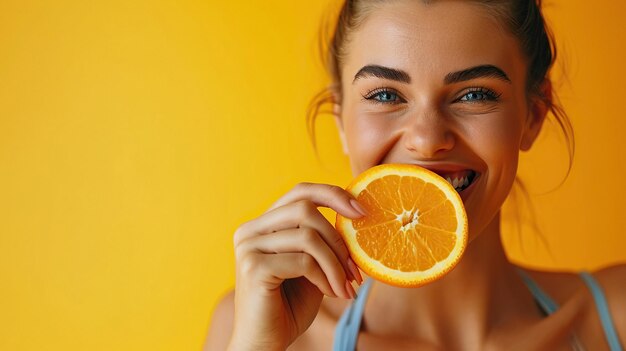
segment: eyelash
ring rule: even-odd
[[[468,94],[475,93],[480,93],[486,95],[486,99],[479,99],[478,101],[498,101],[501,94],[499,94],[489,89],[481,87],[477,87],[473,88],[469,88],[464,94],[461,98],[455,100],[455,102],[457,101],[461,101],[462,98],[467,96]],[[477,101],[468,101],[468,102],[472,103]]]
[[[383,87],[372,90],[363,96],[363,98],[377,104],[397,104],[403,102],[407,102],[401,98],[395,90]],[[489,89],[481,87],[474,87],[467,90],[462,97],[455,100],[454,102],[462,101],[466,101],[472,103],[487,101],[498,101],[501,94],[499,94]],[[374,99],[382,93],[387,93],[395,95],[400,101],[382,101]],[[470,101],[468,100],[461,100],[461,99],[472,93],[479,93],[484,94],[487,98]]]
[[[399,95],[395,90],[383,87],[379,87],[371,91],[364,95],[363,96],[364,99],[372,102],[376,104],[397,104],[403,102],[407,102],[399,96]],[[378,95],[382,93],[389,93],[397,96],[401,101],[386,102],[375,99],[376,96],[380,96]]]

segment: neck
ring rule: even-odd
[[[369,297],[364,320],[364,329],[376,334],[384,334],[388,333],[425,340],[441,346],[447,346],[454,348],[459,345],[482,345],[495,325],[537,317],[537,310],[531,296],[526,290],[513,265],[507,259],[500,239],[499,214],[487,227],[487,228],[468,245],[463,257],[454,269],[444,277],[437,281],[416,289],[399,288],[375,282]],[[379,317],[394,314],[393,321]],[[446,337],[450,335],[459,336],[454,338]],[[449,345],[453,338],[455,345]]]

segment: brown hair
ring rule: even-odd
[[[568,175],[571,169],[575,147],[572,124],[560,103],[557,94],[551,89],[551,96],[545,96],[541,88],[544,81],[549,81],[549,74],[557,56],[557,50],[554,37],[543,17],[541,10],[542,4],[540,0],[471,0],[481,5],[494,14],[519,41],[522,51],[526,57],[528,65],[526,84],[526,91],[529,103],[534,98],[539,98],[548,108],[555,121],[565,137],[569,158]],[[335,23],[333,33],[327,20],[322,22],[320,41],[320,52],[327,71],[331,79],[331,84],[313,97],[307,112],[307,128],[314,147],[316,149],[315,126],[315,119],[319,114],[331,112],[322,110],[322,106],[341,103],[341,67],[346,54],[345,49],[352,33],[363,21],[372,10],[386,2],[385,0],[346,0],[343,4]],[[430,3],[434,0],[422,0],[423,3]]]

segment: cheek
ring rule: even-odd
[[[499,202],[503,202],[507,196],[514,181],[517,173],[519,154],[519,131],[515,131],[513,127],[508,131],[502,130],[494,132],[489,140],[489,144],[485,148],[484,161],[487,163],[489,188],[494,192],[493,196],[498,199]]]
[[[487,182],[501,190],[514,180],[517,169],[521,141],[522,129],[522,125],[518,116],[514,114],[503,114],[491,116],[473,126],[468,131],[468,138],[467,142],[469,146],[482,162],[488,175]]]
[[[393,132],[397,129],[394,123],[384,116],[358,115],[351,116],[346,116],[344,127],[350,160],[352,165],[353,173],[358,174],[367,169],[379,163],[386,155],[395,140]]]
[[[480,123],[472,126],[471,131],[470,144],[473,149],[483,154],[482,157],[487,164],[492,163],[491,167],[500,164],[505,164],[512,161],[516,162],[520,149],[522,130],[521,118],[513,114],[499,114],[486,119]]]
[[[470,240],[474,239],[477,234],[482,232],[487,225],[491,222],[508,196],[515,180],[519,156],[520,128],[509,123],[497,128],[492,124],[492,128],[486,128],[480,129],[480,133],[474,133],[471,147],[483,163],[486,172],[481,182],[481,191],[475,193],[466,204],[466,208],[470,222]]]

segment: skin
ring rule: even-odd
[[[427,349],[431,350],[569,350],[568,336],[573,332],[588,350],[608,350],[592,297],[575,273],[527,271],[561,306],[551,317],[544,317],[505,254],[500,239],[500,207],[508,195],[516,175],[519,152],[530,149],[546,117],[546,107],[538,100],[527,96],[525,89],[526,63],[515,38],[509,35],[488,12],[478,6],[461,2],[445,1],[425,5],[418,1],[399,1],[381,6],[369,16],[353,35],[342,70],[342,104],[335,107],[339,134],[355,175],[380,163],[413,163],[439,172],[471,168],[480,174],[468,192],[460,192],[468,214],[470,242],[461,262],[444,278],[418,289],[403,289],[375,282],[368,297],[357,347],[361,350]],[[236,290],[227,295],[216,308],[205,348],[209,350],[322,350],[331,349],[335,324],[353,295],[345,279],[361,282],[358,272],[351,269],[347,249],[332,226],[317,210],[318,206],[329,207],[349,218],[362,216],[351,195],[336,186],[321,184],[299,184],[260,216],[240,226],[234,237],[236,260]],[[618,265],[594,273],[604,290],[620,339],[626,340],[626,297],[626,266]],[[444,85],[446,74],[483,64],[498,66],[510,80],[485,77]],[[401,70],[411,76],[408,84],[372,76],[353,79],[362,66],[374,64]],[[487,88],[499,96],[495,101],[484,94],[468,93],[473,88]],[[542,87],[547,94],[551,88],[547,80]],[[383,87],[387,93],[371,91]]]

